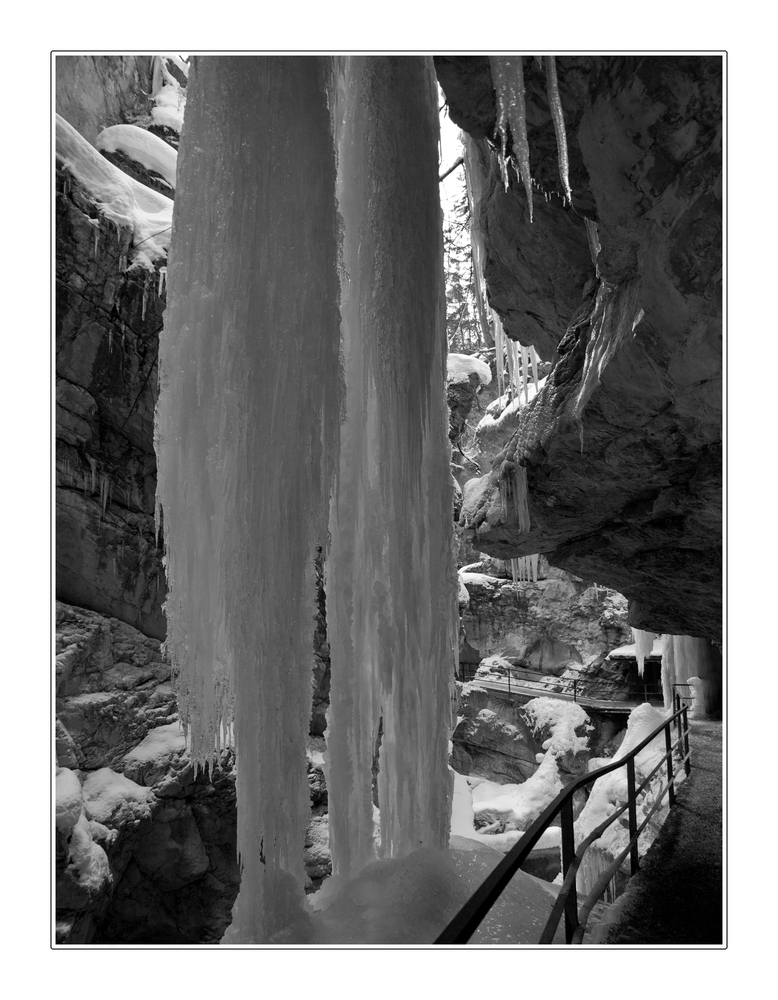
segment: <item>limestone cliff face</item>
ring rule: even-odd
[[[612,649],[632,641],[630,629],[626,625],[626,600],[617,592],[592,586],[564,572],[542,565],[538,581],[521,583],[518,588],[503,580],[487,577],[465,578],[469,601],[461,615],[468,642],[484,657],[495,655],[517,657],[528,668],[549,673],[560,673],[566,666],[591,665]]]
[[[71,124],[92,144],[101,130],[113,124],[121,124],[148,111],[149,101],[148,96],[152,88],[152,56],[123,55],[119,56],[57,56],[55,62],[56,92],[56,112],[61,115]]]
[[[509,446],[510,456],[526,469],[531,530],[520,536],[513,505],[505,503],[499,484],[504,454],[490,473],[467,484],[461,518],[477,549],[502,557],[544,552],[551,563],[619,590],[630,599],[630,624],[660,632],[718,637],[721,626],[721,63],[720,57],[561,57],[556,60],[567,127],[573,206],[566,208],[558,195],[557,151],[542,72],[531,59],[524,59],[532,175],[538,183],[534,198],[534,222],[530,225],[525,192],[513,175],[508,192],[503,189],[495,152],[488,147],[497,115],[489,59],[481,57],[439,57],[435,61],[452,120],[481,142],[479,155],[488,180],[479,211],[487,252],[485,272],[490,302],[503,318],[506,332],[556,364],[545,390],[521,413]],[[601,249],[594,264],[585,219],[595,223]]]
[[[161,608],[165,593],[164,575],[154,529],[156,466],[153,444],[153,419],[156,390],[156,359],[164,302],[158,274],[126,267],[133,233],[106,220],[91,197],[66,170],[58,169],[56,207],[57,269],[56,320],[56,506],[57,596],[63,601],[116,617],[155,637],[165,638],[165,623]]]

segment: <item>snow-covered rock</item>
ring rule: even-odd
[[[78,823],[82,809],[82,799],[81,784],[78,777],[72,770],[65,768],[57,768],[55,783],[56,801],[56,829],[62,831],[69,831]]]

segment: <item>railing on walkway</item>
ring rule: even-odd
[[[540,938],[539,944],[551,944],[564,912],[566,943],[581,944],[591,910],[629,854],[631,876],[639,869],[638,838],[668,793],[671,808],[675,800],[675,781],[678,774],[674,761],[675,753],[679,770],[682,764],[687,777],[690,771],[688,708],[678,693],[674,692],[672,714],[625,757],[585,775],[563,789],[495,868],[438,937],[434,944],[464,944],[469,940],[511,879],[524,863],[543,833],[559,813],[561,824],[562,867],[564,881]],[[591,785],[599,778],[620,768],[626,768],[628,794],[626,803],[592,831],[576,848],[574,836],[573,797],[577,791]],[[627,846],[605,871],[579,907],[576,883],[576,875],[587,849],[626,811],[628,813],[629,839]],[[666,752],[650,773],[636,787],[635,759],[637,754],[659,736],[664,732]],[[650,781],[664,768],[667,780],[639,826],[637,820],[638,797],[643,793],[647,794]],[[673,728],[677,736],[673,742]]]
[[[537,691],[538,695],[560,696],[570,696],[575,702],[587,698],[594,700],[617,700],[609,696],[615,687],[614,683],[605,678],[594,678],[568,667],[560,677],[521,667],[478,674],[479,664],[460,663],[459,679],[464,682],[476,680],[507,682],[507,692],[512,695],[515,689],[528,682],[542,685]],[[630,681],[622,691],[626,696],[623,700],[658,702],[663,701],[663,690],[661,684]]]

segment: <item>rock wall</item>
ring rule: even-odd
[[[55,109],[92,144],[101,130],[111,125],[125,123],[149,111],[152,83],[152,57],[128,55],[118,56],[77,56],[57,55],[55,59]]]
[[[627,601],[622,595],[606,588],[596,587],[552,567],[544,568],[548,575],[544,578],[542,565],[537,583],[523,582],[516,588],[509,581],[489,578],[467,583],[469,602],[461,615],[468,643],[478,649],[483,658],[494,654],[519,658],[524,666],[547,673],[558,673],[567,666],[588,665],[612,649],[632,641],[627,621]]]
[[[541,551],[553,564],[617,589],[630,599],[630,624],[652,631],[718,637],[721,629],[721,125],[721,57],[559,57],[556,61],[568,138],[572,208],[558,196],[557,153],[543,73],[532,59],[524,59],[531,169],[535,180],[534,221],[530,223],[525,193],[510,169],[510,189],[504,190],[494,149],[495,97],[488,57],[436,57],[436,65],[452,119],[478,141],[487,187],[479,211],[486,247],[485,275],[490,303],[501,314],[507,333],[556,363],[545,390],[520,413],[508,455],[526,471],[531,530],[520,536],[513,504],[505,504],[504,454],[490,473],[466,485],[461,521],[477,549],[504,558]],[[594,263],[585,222],[595,223],[601,248]]]
[[[157,638],[165,638],[165,623],[161,608],[165,593],[164,575],[154,529],[156,462],[153,444],[153,421],[156,392],[156,358],[165,300],[158,275],[126,266],[133,233],[128,227],[118,227],[101,216],[99,208],[68,171],[58,167],[56,205],[56,590],[60,600],[118,618]]]
[[[217,944],[228,926],[240,879],[236,850],[237,830],[234,753],[225,749],[212,771],[195,773],[178,719],[170,669],[158,642],[123,622],[58,602],[56,621],[56,746],[58,770],[78,793],[69,818],[61,819],[58,794],[56,877],[58,943]],[[312,812],[303,855],[311,889],[332,871],[328,842],[327,791],[321,765],[311,760],[308,765]],[[324,742],[319,740],[312,749],[320,753]]]

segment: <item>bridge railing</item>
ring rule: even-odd
[[[561,825],[562,869],[564,880],[538,943],[551,944],[564,913],[566,943],[581,944],[592,908],[629,855],[630,874],[634,875],[639,869],[638,839],[667,794],[671,808],[675,800],[675,784],[682,765],[687,776],[690,772],[688,708],[676,691],[672,714],[627,755],[578,779],[561,791],[490,874],[450,922],[434,943],[455,945],[467,943],[511,879],[524,863],[543,833],[559,814]],[[602,776],[625,767],[627,780],[627,801],[575,847],[573,799],[576,792],[591,785]],[[576,876],[587,849],[626,811],[628,815],[629,840],[626,847],[601,875],[579,907]],[[665,753],[650,773],[637,785],[635,756],[663,733],[665,738]],[[664,771],[660,781],[666,781],[659,790],[652,789],[655,799],[638,826],[638,799],[642,794],[645,805],[651,780]]]
[[[492,680],[506,681],[508,693],[512,694],[515,687],[528,681],[542,686],[537,689],[539,696],[545,694],[570,696],[576,703],[579,699],[628,700],[655,702],[663,700],[662,684],[639,681],[629,681],[619,692],[624,698],[618,699],[611,697],[615,687],[614,683],[605,678],[594,678],[574,668],[567,668],[562,676],[547,674],[527,668],[514,666],[509,670],[491,671]],[[477,664],[460,663],[459,679],[465,682],[482,679],[489,680],[489,673],[477,673],[481,665]]]

